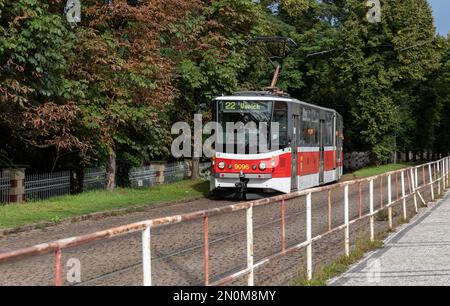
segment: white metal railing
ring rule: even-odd
[[[375,240],[375,216],[382,211],[388,210],[389,227],[393,228],[393,219],[392,208],[402,202],[403,219],[407,221],[407,212],[406,199],[414,197],[414,211],[418,212],[417,199],[427,204],[421,193],[425,188],[430,188],[432,200],[435,199],[435,187],[437,187],[437,192],[440,196],[449,184],[449,173],[450,159],[447,157],[438,161],[363,179],[340,183],[330,186],[320,187],[262,200],[246,202],[219,208],[212,209],[186,214],[149,220],[106,230],[87,235],[65,239],[14,251],[0,254],[0,264],[6,262],[22,259],[26,257],[53,252],[55,256],[55,285],[62,285],[61,270],[61,253],[63,249],[70,248],[107,239],[128,233],[142,231],[142,249],[144,285],[149,286],[153,284],[152,277],[152,264],[151,231],[155,228],[195,220],[203,220],[204,276],[206,285],[221,285],[247,275],[247,285],[254,285],[254,274],[256,269],[276,258],[289,252],[306,247],[307,277],[310,281],[313,276],[313,256],[312,247],[314,243],[337,231],[345,230],[345,255],[350,255],[350,227],[357,222],[364,219],[369,219],[370,240]],[[209,276],[209,218],[216,216],[232,213],[238,211],[246,211],[246,229],[247,263],[246,268],[214,282],[210,282]],[[282,215],[281,219],[282,229],[281,234],[282,250],[255,262],[254,253],[254,208],[278,204],[281,203]],[[286,249],[284,228],[285,220],[285,201],[299,198],[306,197],[306,240]],[[312,222],[313,194],[328,191],[328,223],[329,223],[327,232],[312,237]],[[344,188],[344,223],[333,228],[331,224],[332,208],[330,202],[331,192],[339,188]],[[375,209],[374,196],[374,182],[380,179],[380,187],[387,176],[388,200],[387,205],[383,205],[383,196],[380,197],[380,209]],[[353,185],[359,185],[359,216],[351,219],[349,211],[349,187]],[[361,184],[369,182],[369,213],[362,214],[361,203]],[[393,176],[397,180],[399,173],[401,178],[401,197],[393,198]],[[419,171],[422,171],[423,183],[419,186],[418,181]],[[411,187],[407,194],[406,190],[407,184]],[[399,194],[399,187],[396,183],[397,195]],[[427,168],[429,173],[427,183],[426,178]]]
[[[51,197],[66,195],[70,194],[70,171],[63,171],[61,172],[47,173],[26,175],[25,180],[25,193],[27,201],[32,200],[40,200],[47,199]]]

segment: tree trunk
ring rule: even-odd
[[[108,157],[106,168],[106,189],[110,191],[114,190],[116,186],[116,158],[115,151],[111,150]]]
[[[194,157],[192,160],[192,174],[191,179],[194,180],[199,180],[200,177],[199,170],[200,159]]]

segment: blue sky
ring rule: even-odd
[[[435,24],[437,28],[437,31],[442,35],[447,36],[447,35],[450,30],[450,0],[428,0],[432,7],[435,18]]]

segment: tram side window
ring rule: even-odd
[[[275,122],[279,123],[279,143],[280,149],[288,147],[288,107],[286,102],[283,102],[279,101],[275,103],[273,117],[273,122]]]
[[[325,131],[326,135],[325,136],[325,145],[328,146],[332,146],[333,144],[333,134],[334,136],[333,129],[333,114],[329,113],[327,114],[326,115],[326,120],[325,125],[326,123]]]
[[[310,144],[310,140],[309,131],[311,123],[311,110],[309,109],[304,109],[306,108],[302,109],[301,128],[301,145],[308,145]]]
[[[310,143],[312,145],[318,146],[319,144],[319,127],[320,119],[319,121],[320,116],[319,115],[319,111],[313,110],[312,113],[311,129],[313,129],[310,132],[311,136]]]

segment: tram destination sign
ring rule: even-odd
[[[270,112],[272,102],[266,101],[262,102],[248,101],[224,101],[222,105],[222,110],[225,112]]]

